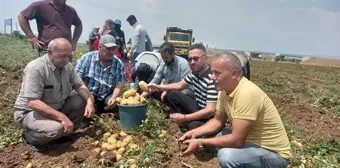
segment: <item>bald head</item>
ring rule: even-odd
[[[53,40],[49,42],[48,46],[48,50],[54,51],[55,50],[61,48],[67,49],[71,48],[72,51],[72,46],[68,40],[64,38],[56,38],[58,39],[53,39]]]
[[[57,67],[62,68],[68,64],[70,59],[72,56],[72,46],[68,40],[64,38],[58,38],[49,42],[48,47],[48,55],[52,63]]]
[[[224,52],[219,54],[214,58],[214,60],[221,59],[228,62],[229,63],[236,69],[236,71],[242,75],[243,75],[242,65],[239,59],[235,54],[228,52]]]

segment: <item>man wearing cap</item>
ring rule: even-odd
[[[125,35],[124,31],[121,30],[121,23],[120,19],[116,19],[114,22],[115,26],[114,25],[114,29],[117,34],[119,38],[119,40],[117,40],[117,43],[119,47],[119,51],[122,56],[124,57],[125,42]]]
[[[152,46],[152,42],[144,26],[139,23],[134,15],[131,15],[125,20],[129,22],[130,26],[132,26],[134,29],[134,34],[132,37],[131,44],[132,42],[132,47],[130,51],[132,54],[131,66],[133,70],[133,68],[135,63],[134,61],[137,56],[141,53],[145,51],[146,51],[146,40],[147,42],[147,46]]]
[[[82,22],[74,8],[66,4],[66,0],[46,0],[42,1],[37,1],[32,3],[26,8],[18,15],[18,21],[21,28],[27,37],[33,48],[38,49],[38,56],[42,56],[47,53],[47,47],[49,42],[54,39],[59,38],[66,38],[72,45],[72,50],[75,51],[76,49],[77,43],[82,33]],[[38,38],[33,33],[30,26],[29,20],[32,20],[35,19],[37,24],[38,32]],[[73,34],[73,38],[72,36],[71,27],[73,24],[75,26]]]
[[[108,34],[101,36],[99,44],[99,51],[94,51],[83,55],[76,66],[76,70],[90,91],[93,95],[95,101],[97,113],[108,112],[116,107],[116,103],[115,99],[121,94],[126,77],[123,64],[114,54],[114,52],[117,47],[116,41],[114,37]]]

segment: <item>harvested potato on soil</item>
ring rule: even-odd
[[[146,82],[145,81],[141,81],[139,82],[139,86],[144,92],[148,92],[149,90],[148,91],[148,86]]]
[[[122,131],[118,134],[122,137],[124,137],[128,135],[123,131]]]
[[[111,134],[112,133],[108,132],[104,134],[103,137],[104,140],[108,139]]]
[[[99,154],[101,150],[100,148],[97,148],[93,149],[93,153],[94,152],[97,154]]]

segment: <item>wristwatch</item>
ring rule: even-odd
[[[198,148],[199,146],[199,151],[205,150],[204,149],[204,147],[202,143],[202,139],[200,137],[198,140],[197,138]]]

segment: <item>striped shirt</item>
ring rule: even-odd
[[[210,66],[209,67],[205,73],[201,76],[197,75],[192,73],[187,75],[187,76],[184,80],[186,84],[191,85],[193,86],[195,95],[196,97],[196,101],[198,105],[200,108],[204,108],[206,107],[208,102],[217,102],[217,99],[218,93],[215,87],[213,80],[210,79],[211,75],[211,71]]]
[[[101,64],[99,58],[99,51],[94,51],[86,54],[82,56],[75,68],[82,78],[84,82],[92,94],[97,97],[98,100],[104,100],[107,96],[111,94],[116,85],[120,84],[124,84],[126,80],[126,75],[124,69],[123,63],[116,57],[114,57],[110,65],[104,68]]]

